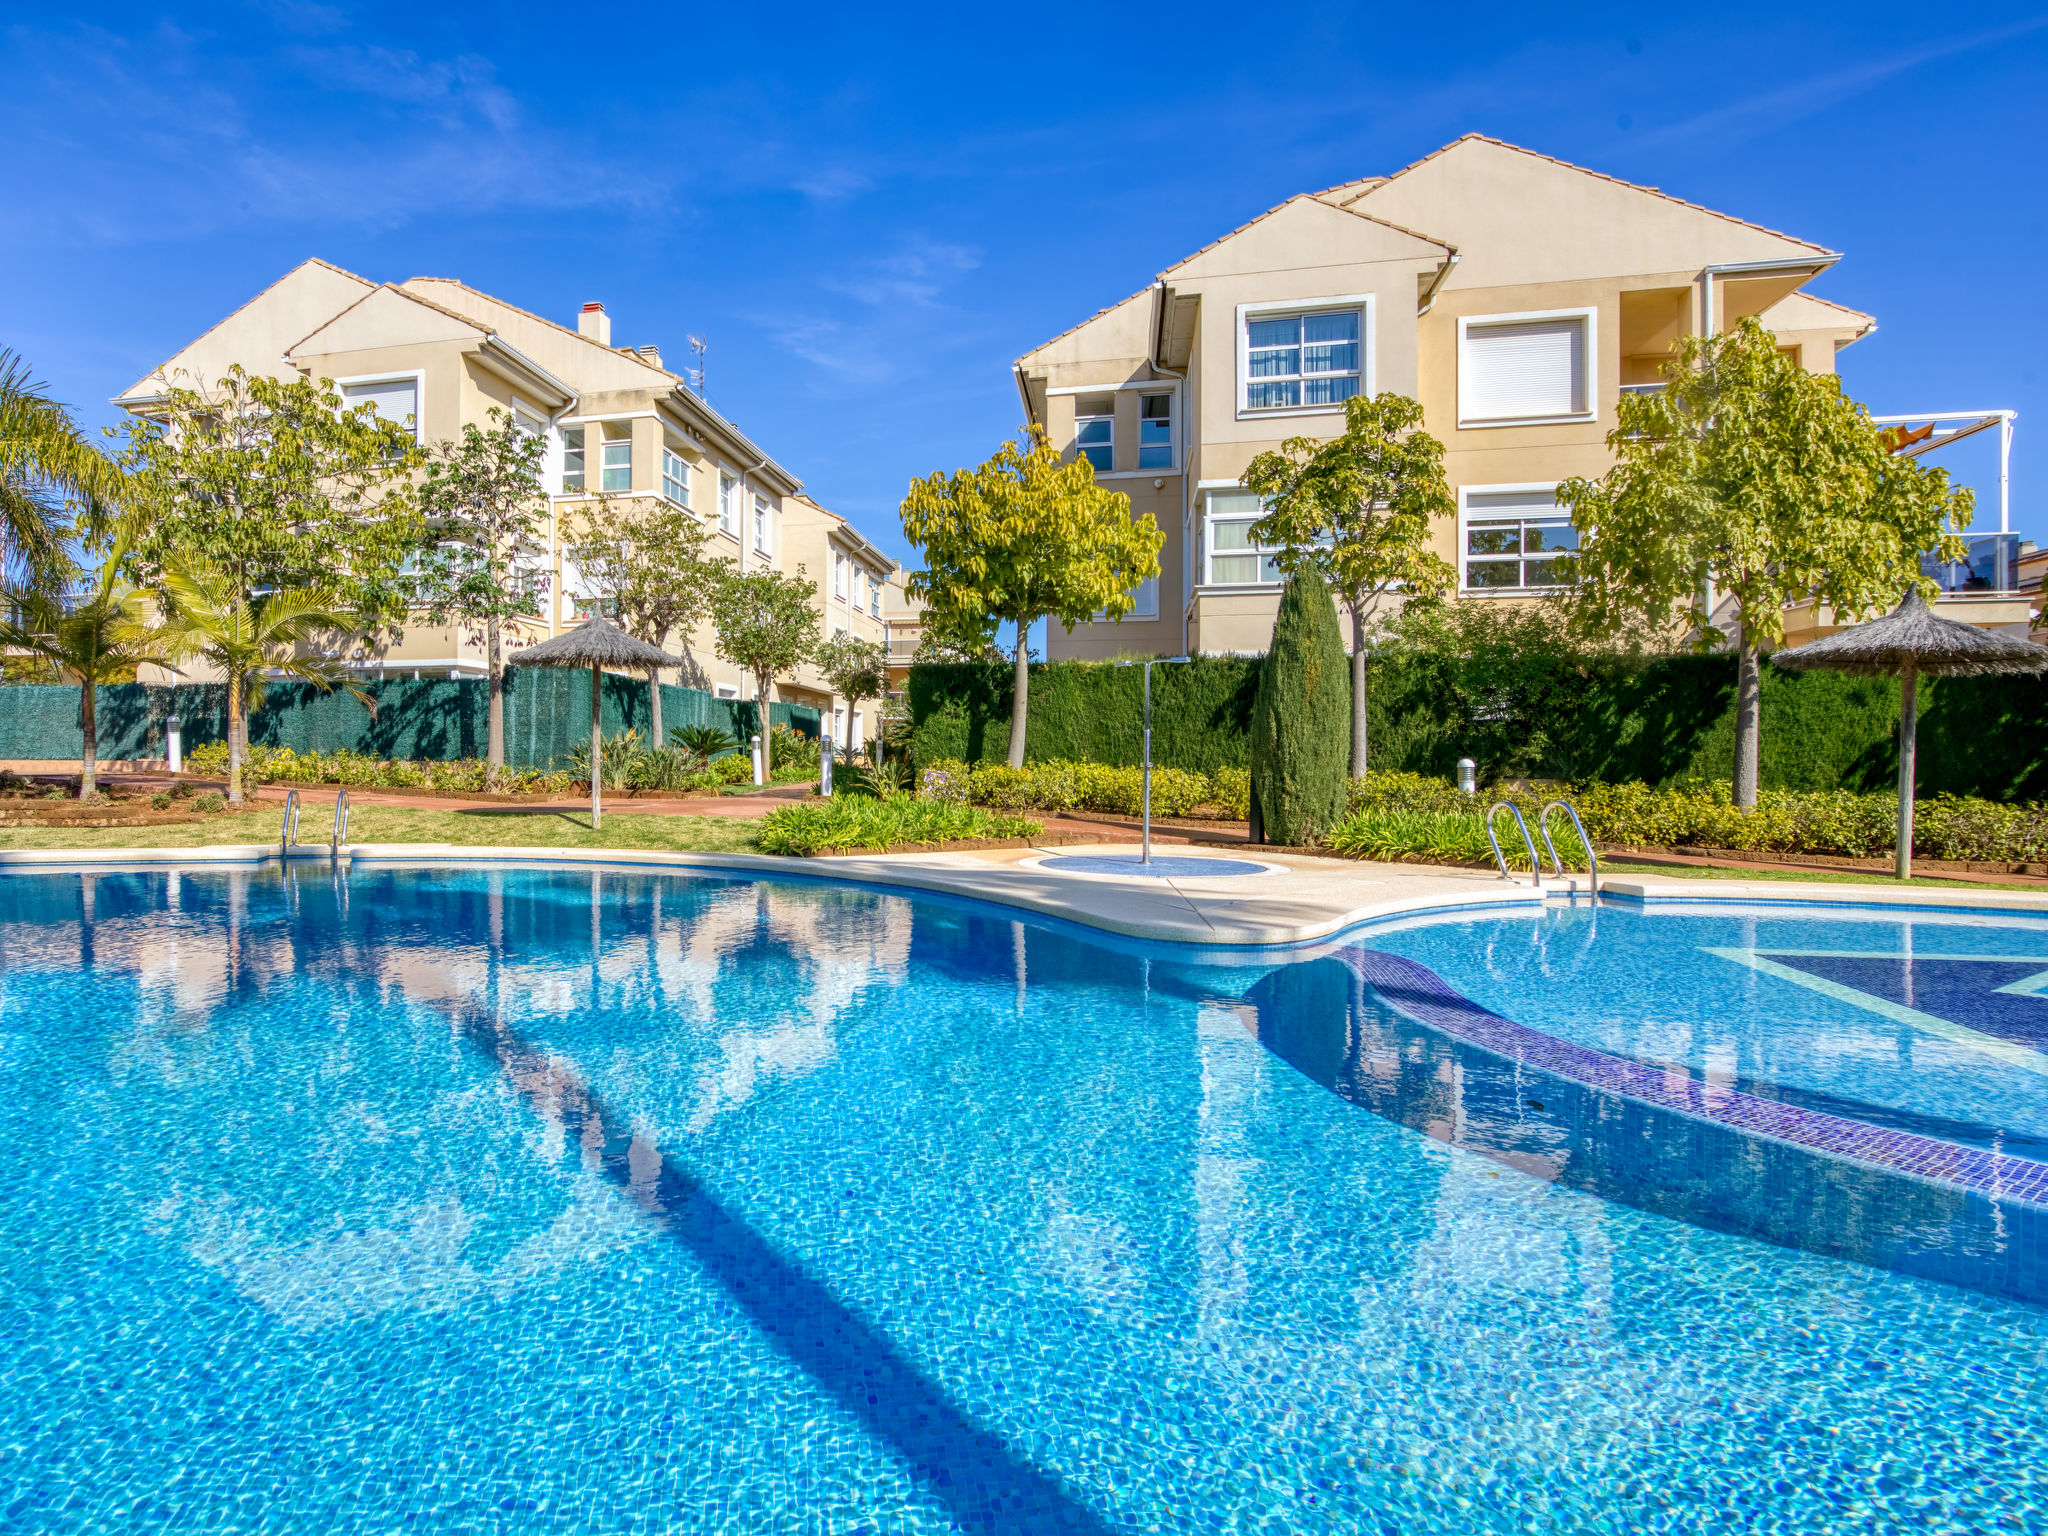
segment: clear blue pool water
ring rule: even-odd
[[[1298,957],[1170,954],[959,906],[836,887],[597,872],[362,872],[345,882],[261,874],[8,877],[0,886],[0,1307],[0,1530],[338,1532],[1739,1532],[2030,1531],[2048,1528],[2048,1309],[1671,1219],[1461,1149],[1350,1099],[1275,1048],[1271,1012]],[[1427,965],[1485,1007],[1693,1073],[1730,1073],[1935,1119],[2037,1135],[2041,1098],[2022,1067],[1707,950],[2048,954],[2039,927],[1856,918],[1652,917],[1599,912],[1466,920],[1369,934],[1364,943]],[[1290,1021],[1292,1049],[1320,1029],[1355,1029],[1343,1012]],[[1847,975],[1876,997],[1886,978],[1874,963]]]

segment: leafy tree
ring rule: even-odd
[[[1317,565],[1304,561],[1289,578],[1283,591],[1270,649],[1262,663],[1253,708],[1250,749],[1255,815],[1262,819],[1266,840],[1295,845],[1312,842],[1340,819],[1347,803],[1346,746],[1350,686],[1331,593]]]
[[[1439,599],[1455,584],[1456,569],[1428,547],[1436,519],[1454,516],[1457,504],[1443,472],[1444,445],[1421,429],[1423,407],[1410,397],[1387,392],[1347,401],[1345,433],[1328,441],[1299,436],[1253,458],[1240,482],[1265,500],[1266,514],[1251,530],[1257,542],[1281,549],[1276,561],[1290,574],[1304,565],[1315,565],[1347,609],[1352,621],[1350,764],[1354,778],[1367,773],[1369,629],[1388,595],[1400,591],[1408,604]]]
[[[815,589],[800,565],[792,575],[766,568],[727,576],[714,591],[710,605],[719,655],[753,675],[756,687],[757,727],[768,740],[770,691],[777,676],[794,670],[813,657],[818,643],[819,617],[814,607]]]
[[[420,557],[415,592],[421,611],[434,623],[456,622],[473,633],[481,628],[488,670],[487,781],[496,784],[505,766],[503,625],[507,620],[538,616],[548,577],[532,572],[529,558],[543,546],[543,526],[549,506],[540,475],[547,444],[540,434],[521,430],[511,415],[493,406],[488,430],[466,422],[459,440],[445,440],[433,446],[417,500],[431,542]]]
[[[1580,533],[1581,551],[1560,561],[1574,618],[1592,633],[1614,634],[1631,625],[1665,628],[1682,612],[1690,614],[1699,644],[1708,648],[1722,637],[1711,627],[1710,590],[1734,598],[1740,617],[1733,796],[1737,806],[1753,807],[1758,790],[1760,657],[1784,639],[1784,607],[1803,600],[1829,606],[1848,619],[1887,610],[1913,585],[1931,592],[1918,563],[1924,551],[1960,559],[1963,543],[1945,528],[1967,528],[1974,505],[1971,491],[1951,487],[1945,471],[1895,456],[1863,407],[1844,396],[1834,376],[1809,374],[1778,351],[1776,336],[1751,317],[1729,333],[1683,339],[1660,393],[1622,396],[1608,444],[1617,461],[1600,479],[1568,479],[1557,490]]]
[[[815,664],[835,694],[846,699],[850,715],[863,701],[882,698],[888,689],[887,654],[885,646],[845,632],[829,638],[819,647],[814,658]]]
[[[1134,607],[1134,588],[1157,575],[1163,536],[1149,515],[1133,521],[1128,497],[1097,486],[1092,465],[1083,457],[1065,463],[1042,430],[1033,427],[1027,449],[1010,440],[978,468],[914,480],[900,509],[907,537],[924,552],[925,569],[911,574],[906,590],[926,601],[926,623],[953,645],[975,652],[990,643],[1000,622],[1016,624],[1009,764],[1022,767],[1027,733],[1030,627],[1040,618],[1057,618],[1069,629],[1101,612],[1118,621]]]
[[[664,649],[672,632],[691,633],[709,616],[713,597],[730,572],[731,561],[705,555],[706,529],[695,513],[660,498],[623,499],[600,495],[580,512],[583,524],[579,538],[567,545],[569,554],[615,623],[640,639]],[[657,674],[650,676],[652,738],[657,746],[664,743],[660,680]]]
[[[0,605],[14,616],[0,620],[0,646],[27,652],[54,667],[63,681],[80,685],[79,722],[82,732],[80,799],[89,799],[97,793],[97,689],[102,685],[132,680],[138,664],[170,663],[179,651],[176,634],[156,623],[157,603],[154,594],[120,574],[127,547],[119,540],[101,565],[91,585],[73,602],[44,586],[0,592]]]
[[[18,579],[35,588],[59,583],[72,565],[65,546],[71,525],[64,506],[67,501],[114,502],[124,494],[123,476],[117,466],[84,437],[64,407],[49,398],[45,386],[31,378],[26,363],[12,350],[0,349],[0,578]]]
[[[400,622],[410,594],[404,568],[421,546],[421,527],[410,478],[422,458],[409,430],[378,418],[369,404],[347,409],[330,381],[281,381],[234,367],[213,386],[171,387],[153,420],[130,422],[120,460],[134,487],[132,502],[147,514],[133,554],[141,578],[154,584],[175,558],[201,562],[237,583],[242,593],[317,589],[355,613],[365,633]]]
[[[228,689],[229,800],[241,801],[241,768],[246,755],[246,716],[261,703],[269,672],[331,688],[341,675],[338,663],[327,654],[359,627],[343,596],[333,589],[315,587],[275,590],[251,597],[237,573],[192,557],[173,555],[163,569],[171,631],[183,653],[203,658],[221,672]]]

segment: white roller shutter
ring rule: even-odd
[[[1460,418],[1469,422],[1505,421],[1582,415],[1588,411],[1586,380],[1586,324],[1583,316],[1468,326],[1461,359]]]
[[[352,408],[371,402],[379,417],[418,436],[418,381],[412,378],[346,385],[343,390],[346,405]]]

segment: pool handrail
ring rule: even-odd
[[[346,787],[338,788],[335,806],[335,813],[331,844],[331,859],[338,862],[340,848],[347,833],[350,811],[349,798]]]
[[[1513,883],[1513,879],[1494,830],[1494,820],[1498,812],[1506,810],[1513,816],[1521,832],[1531,860],[1532,872],[1532,886],[1540,888],[1542,876],[1540,859],[1523,815],[1518,806],[1508,800],[1494,802],[1486,814],[1485,827],[1503,880]]]
[[[1574,807],[1564,800],[1553,800],[1543,806],[1539,814],[1539,830],[1558,876],[1562,879],[1566,873],[1548,829],[1549,816],[1553,811],[1562,809],[1567,814],[1579,836],[1589,862],[1589,884],[1591,894],[1597,897],[1599,890],[1599,870],[1596,854],[1579,816]]]
[[[280,834],[280,854],[282,858],[289,858],[291,848],[297,840],[300,805],[298,791],[294,788],[287,791]]]

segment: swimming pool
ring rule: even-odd
[[[990,1531],[2028,1530],[2048,1522],[2048,1310],[1988,1289],[1781,1245],[1574,1186],[1575,1135],[1608,1122],[1501,1086],[1477,1042],[1495,1019],[1587,1055],[1552,1060],[1565,1095],[1619,1092],[1577,1070],[1588,1056],[1640,1069],[1677,1093],[1720,1093],[2009,1159],[2047,1131],[2017,1002],[1969,1003],[2048,946],[2048,926],[1928,915],[1558,912],[1396,924],[1304,954],[1207,953],[1103,938],[964,904],[810,882],[509,870],[10,876],[0,887],[0,1130],[10,1175],[0,1193],[8,1346],[0,1377],[0,1525],[19,1530]],[[1789,981],[1760,960],[1884,1003]]]

